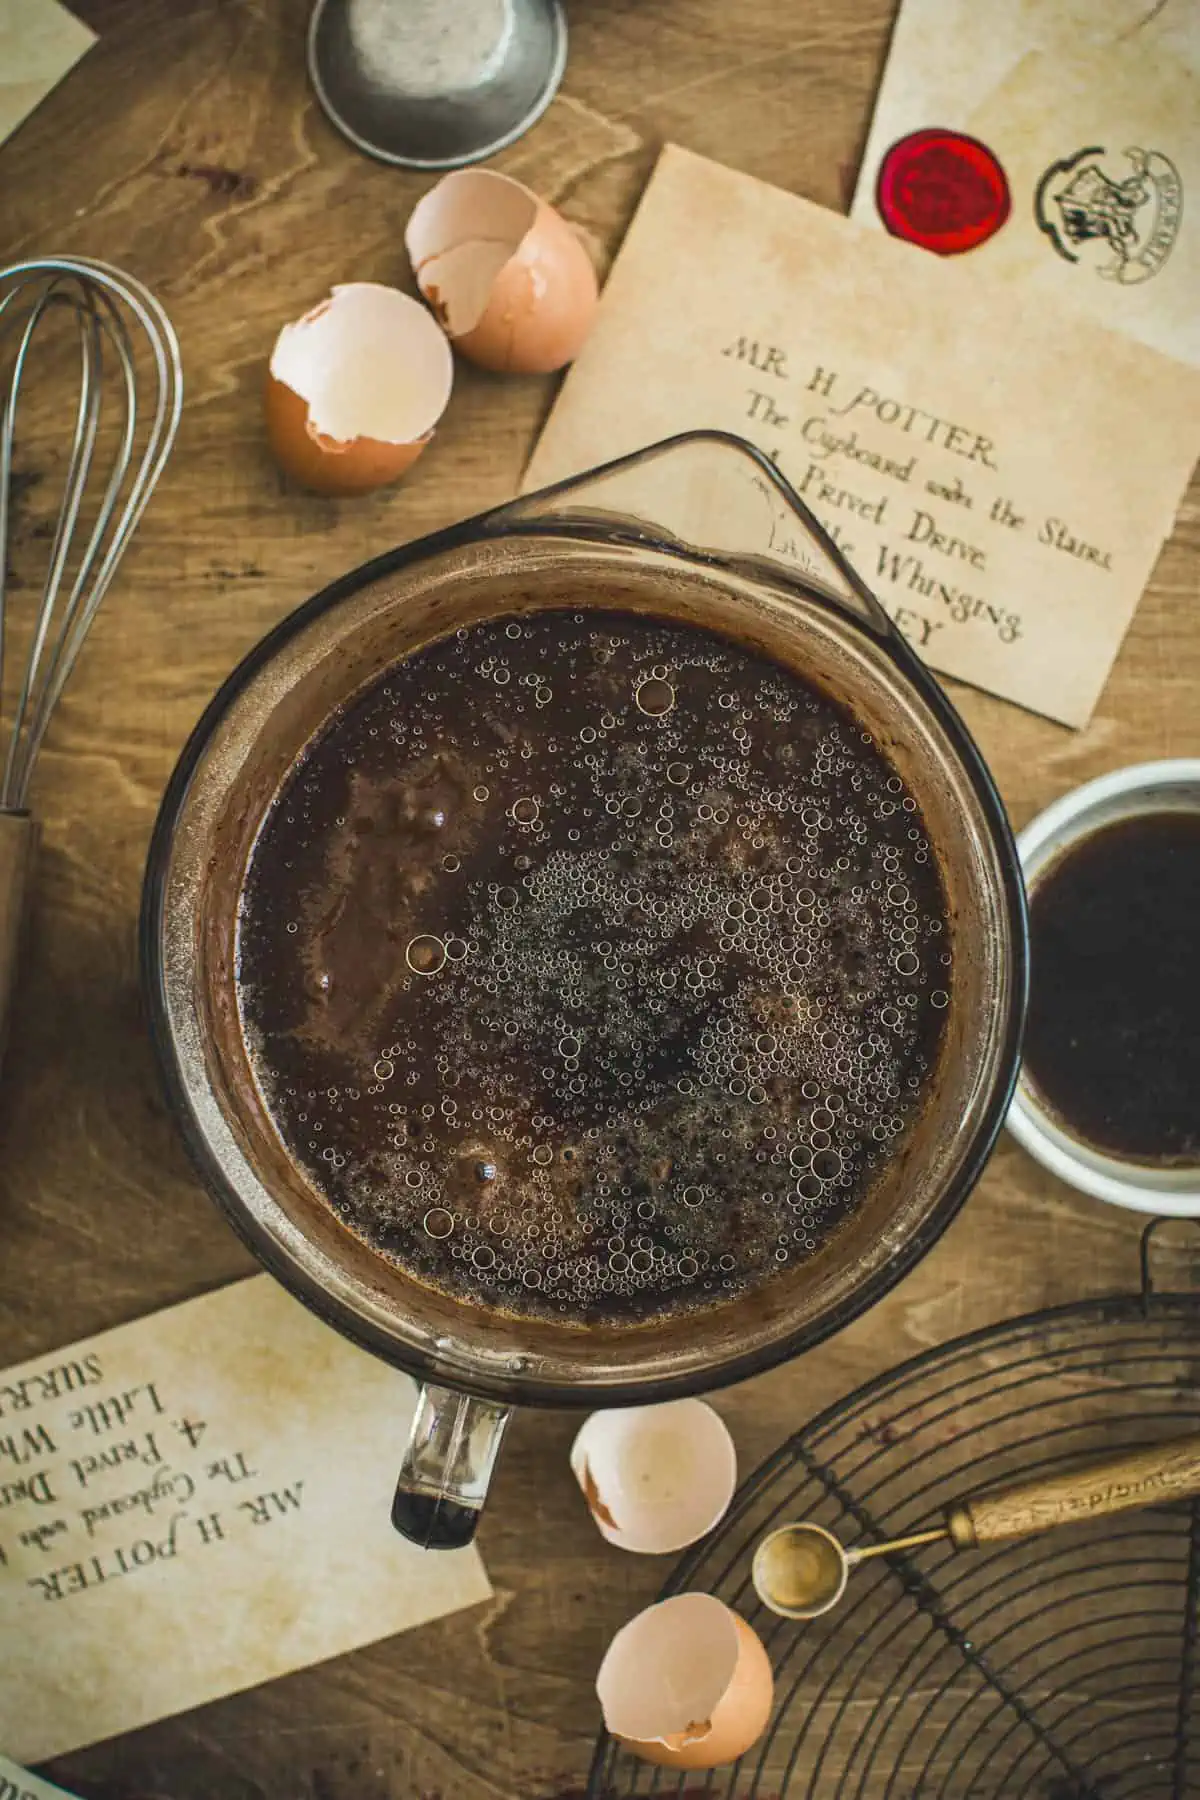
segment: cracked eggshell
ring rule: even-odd
[[[596,273],[584,245],[559,213],[515,180],[490,170],[460,170],[447,175],[419,201],[410,218],[404,240],[420,289],[457,349],[481,367],[500,372],[545,373],[559,369],[576,357],[593,324],[598,298]]]
[[[454,361],[445,337],[423,305],[398,290],[371,282],[335,286],[328,298],[280,331],[271,355],[264,398],[267,432],[272,452],[284,472],[303,486],[327,495],[363,494],[397,479],[420,455],[450,399]]]
[[[736,1452],[725,1424],[712,1407],[695,1398],[661,1404],[592,1414],[578,1432],[570,1454],[571,1466],[602,1536],[620,1548],[649,1555],[678,1551],[708,1533],[727,1510],[737,1482]]]
[[[708,1769],[736,1760],[763,1734],[773,1705],[773,1676],[767,1653],[755,1632],[735,1613],[711,1594],[685,1593],[648,1608],[625,1625],[613,1639],[596,1679],[607,1730],[642,1760],[678,1769]]]

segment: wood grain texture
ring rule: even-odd
[[[0,812],[0,1069],[6,1044],[10,994],[15,980],[29,906],[38,829],[28,812]]]
[[[303,75],[305,0],[76,0],[101,41],[0,152],[0,260],[59,251],[96,254],[126,266],[157,290],[183,341],[187,399],[178,447],[57,717],[35,784],[43,841],[0,1101],[0,1362],[14,1361],[208,1288],[248,1268],[247,1257],[194,1180],[156,1084],[136,989],[135,924],[142,864],[157,801],[179,748],[216,684],[263,632],[315,589],[373,553],[510,496],[554,389],[552,379],[502,380],[463,368],[444,427],[401,487],[363,500],[317,500],[289,490],[267,460],[258,405],[262,368],[276,329],[344,278],[411,284],[401,247],[404,220],[427,181],[359,158],[325,124]],[[612,1630],[656,1592],[669,1563],[623,1555],[600,1542],[566,1467],[574,1418],[544,1413],[517,1418],[481,1538],[498,1597],[492,1605],[67,1759],[50,1773],[83,1795],[210,1800],[546,1800],[580,1793],[598,1717],[591,1681]],[[564,208],[605,263],[617,245],[664,137],[834,207],[846,206],[887,41],[892,1],[574,0],[565,89],[533,132],[497,161]],[[821,1350],[721,1397],[745,1470],[818,1409],[908,1354],[1014,1312],[1134,1285],[1139,1219],[1070,1193],[1005,1139],[971,1202],[932,1254],[884,1303]],[[1200,514],[1194,485],[1090,728],[1078,736],[967,689],[954,693],[994,769],[1017,826],[1075,783],[1129,760],[1200,752]],[[26,539],[38,523],[38,479],[61,453],[62,420],[31,411],[21,451]],[[1182,1228],[1160,1258],[1164,1285],[1190,1282],[1192,1253]]]

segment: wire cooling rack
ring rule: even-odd
[[[1079,1525],[1043,1537],[961,1553],[940,1545],[861,1564],[836,1611],[804,1625],[779,1619],[758,1604],[749,1576],[753,1548],[764,1532],[791,1519],[814,1519],[850,1546],[903,1535],[937,1524],[946,1503],[1003,1483],[1069,1469],[1104,1454],[1200,1427],[1200,1299],[1153,1292],[1149,1258],[1155,1221],[1142,1240],[1142,1293],[1029,1315],[926,1353],[845,1399],[787,1441],[744,1485],[720,1528],[679,1562],[663,1593],[713,1592],[742,1614],[762,1636],[776,1671],[776,1707],[766,1736],[734,1767],[683,1776],[639,1763],[604,1736],[597,1746],[588,1792],[593,1800],[655,1795],[722,1800],[1147,1800],[1200,1796],[1200,1502],[1178,1504]]]

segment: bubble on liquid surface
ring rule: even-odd
[[[635,703],[640,711],[650,717],[663,717],[672,711],[676,703],[676,690],[669,680],[655,670],[638,684],[634,691]]]
[[[917,1115],[954,991],[949,927],[926,832],[894,770],[841,712],[800,681],[710,635],[639,616],[547,614],[465,630],[395,669],[346,708],[290,775],[256,845],[239,931],[239,998],[253,1064],[282,1137],[342,1220],[381,1254],[451,1296],[561,1323],[630,1320],[721,1304],[811,1256],[847,1218]]]
[[[427,976],[435,975],[445,964],[447,952],[444,941],[432,934],[422,934],[410,939],[405,954],[408,967],[416,973]]]

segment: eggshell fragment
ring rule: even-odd
[[[639,1614],[617,1633],[604,1657],[596,1682],[607,1729],[642,1760],[679,1769],[706,1769],[736,1760],[760,1737],[769,1719],[773,1702],[773,1674],[764,1646],[746,1622],[712,1595],[688,1592],[655,1605]]]
[[[421,303],[397,290],[371,282],[335,286],[329,298],[280,331],[271,356],[264,399],[268,439],[282,469],[301,484],[323,494],[361,494],[397,479],[420,454],[450,399],[454,360],[444,336]]]
[[[460,170],[447,175],[419,201],[409,220],[404,240],[420,289],[459,351],[488,370],[531,373],[556,371],[577,356],[593,323],[598,297],[596,274],[583,244],[556,210],[513,179],[489,170]]]
[[[571,1448],[570,1463],[600,1532],[610,1543],[637,1553],[660,1554],[680,1550],[711,1530],[728,1508],[737,1481],[736,1452],[721,1416],[701,1400],[687,1399],[668,1403],[593,1414],[584,1422]]]

